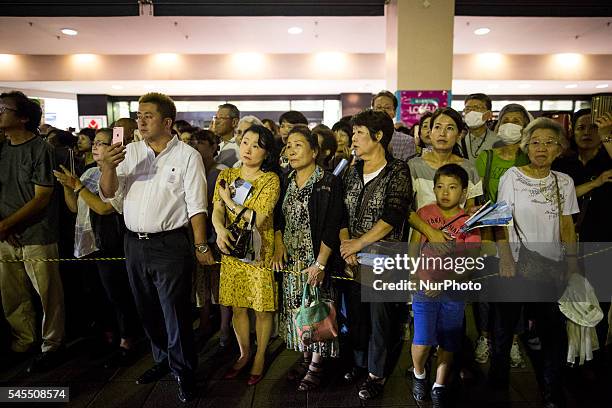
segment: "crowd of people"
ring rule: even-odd
[[[142,95],[136,119],[122,118],[106,129],[81,129],[77,135],[41,123],[41,106],[20,92],[1,93],[0,99],[0,219],[0,293],[7,331],[6,355],[12,363],[30,358],[29,373],[53,369],[65,359],[65,342],[94,328],[107,347],[106,367],[128,366],[135,362],[134,342],[144,335],[150,343],[155,365],[138,377],[137,384],[151,383],[170,373],[177,379],[179,400],[192,401],[196,391],[197,351],[218,330],[220,354],[237,346],[239,355],[223,378],[233,379],[249,367],[248,385],[256,385],[265,375],[267,345],[277,335],[302,356],[286,375],[302,391],[313,391],[325,382],[326,361],[344,355],[349,363],[342,379],[359,384],[358,397],[365,401],[380,396],[392,368],[391,355],[401,340],[403,317],[412,309],[412,394],[417,401],[431,399],[436,407],[451,406],[453,383],[469,377],[470,360],[483,364],[490,360],[489,386],[508,389],[511,367],[524,366],[521,339],[540,352],[544,363],[536,367],[546,407],[564,407],[563,375],[568,353],[567,319],[555,302],[473,302],[479,336],[474,345],[466,341],[466,302],[440,290],[418,290],[402,302],[362,300],[362,285],[370,279],[359,255],[374,244],[410,242],[410,256],[425,254],[437,243],[472,243],[502,284],[529,272],[522,259],[528,255],[553,271],[564,285],[609,254],[582,259],[583,243],[611,243],[612,223],[607,211],[612,193],[612,112],[593,119],[589,109],[574,112],[569,129],[548,117],[535,118],[520,104],[508,104],[494,117],[491,100],[485,93],[467,96],[463,113],[448,107],[425,113],[411,129],[394,122],[399,102],[393,93],[384,90],[372,97],[372,107],[329,126],[310,126],[302,112],[288,111],[275,120],[241,115],[236,105],[221,104],[208,130],[178,119],[174,101],[160,93]],[[314,293],[335,305],[341,336],[306,342],[296,323],[307,293]],[[609,309],[612,290],[606,274],[593,274],[604,317],[596,325],[594,370],[610,367]],[[462,228],[471,214],[488,201],[506,203],[511,208],[514,224],[465,232]],[[420,269],[413,279],[439,283],[453,272]],[[557,299],[564,291],[540,280],[541,291]],[[53,261],[71,257],[96,259],[78,264]],[[113,128],[123,128],[123,141],[113,143]],[[435,357],[437,366],[431,379],[429,366]]]

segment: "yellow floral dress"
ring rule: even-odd
[[[251,263],[245,263],[233,257],[223,255],[220,276],[219,301],[221,305],[249,308],[259,311],[275,311],[277,307],[277,300],[276,285],[271,267],[274,245],[273,212],[280,193],[280,184],[278,176],[272,172],[267,172],[253,180],[248,180],[253,186],[253,190],[243,205],[248,208],[256,211],[258,221],[265,216],[265,223],[257,229],[261,237],[261,248],[258,261]],[[230,168],[224,170],[219,174],[214,193],[213,202],[222,201],[218,191],[220,181],[225,180],[227,185],[231,185],[235,180],[241,177],[240,168]],[[233,222],[236,215],[226,210],[226,226]]]

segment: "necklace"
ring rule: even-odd
[[[479,152],[483,145],[487,135],[487,131],[485,131],[484,135],[483,133],[482,139],[479,146],[477,148],[475,152],[473,150],[473,145],[474,145],[471,132],[469,135],[470,147],[470,152],[472,157],[475,158],[476,158]]]
[[[244,176],[245,179],[250,180],[251,180],[260,173],[261,169],[259,169],[252,174],[247,174],[247,172],[243,168],[241,171],[241,175]]]

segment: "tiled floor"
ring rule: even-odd
[[[295,407],[418,407],[411,395],[411,379],[406,373],[410,366],[409,343],[404,343],[395,368],[388,380],[382,397],[365,403],[358,399],[356,386],[343,384],[339,362],[328,364],[325,386],[318,390],[307,393],[296,392],[295,385],[285,379],[286,371],[298,358],[299,354],[285,350],[281,341],[277,340],[272,343],[269,350],[271,363],[264,380],[254,387],[246,386],[247,373],[234,380],[223,380],[222,376],[233,361],[233,356],[222,357],[215,354],[216,339],[212,338],[200,354],[200,365],[198,371],[199,397],[190,404],[181,404],[176,397],[176,384],[169,375],[155,384],[136,385],[134,379],[153,363],[143,343],[142,358],[130,368],[104,370],[101,366],[102,359],[91,356],[93,348],[91,340],[81,340],[68,347],[66,363],[48,373],[30,376],[23,374],[24,364],[8,369],[0,365],[0,385],[40,386],[45,385],[70,385],[71,407],[164,407],[185,406],[202,408]],[[513,370],[510,390],[506,393],[494,392],[484,386],[482,375],[477,376],[473,384],[457,386],[457,407],[532,408],[541,406],[536,380],[532,368]],[[589,387],[574,384],[581,396],[569,395],[570,407],[590,408],[601,407],[612,408],[612,398],[608,403],[598,402],[593,390],[600,390],[602,395],[610,398],[609,388],[593,384]],[[612,375],[605,379],[601,379],[598,383],[612,385]]]

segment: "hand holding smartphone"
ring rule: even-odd
[[[112,145],[119,143],[122,145],[124,144],[124,131],[123,127],[114,127],[113,130]]]

